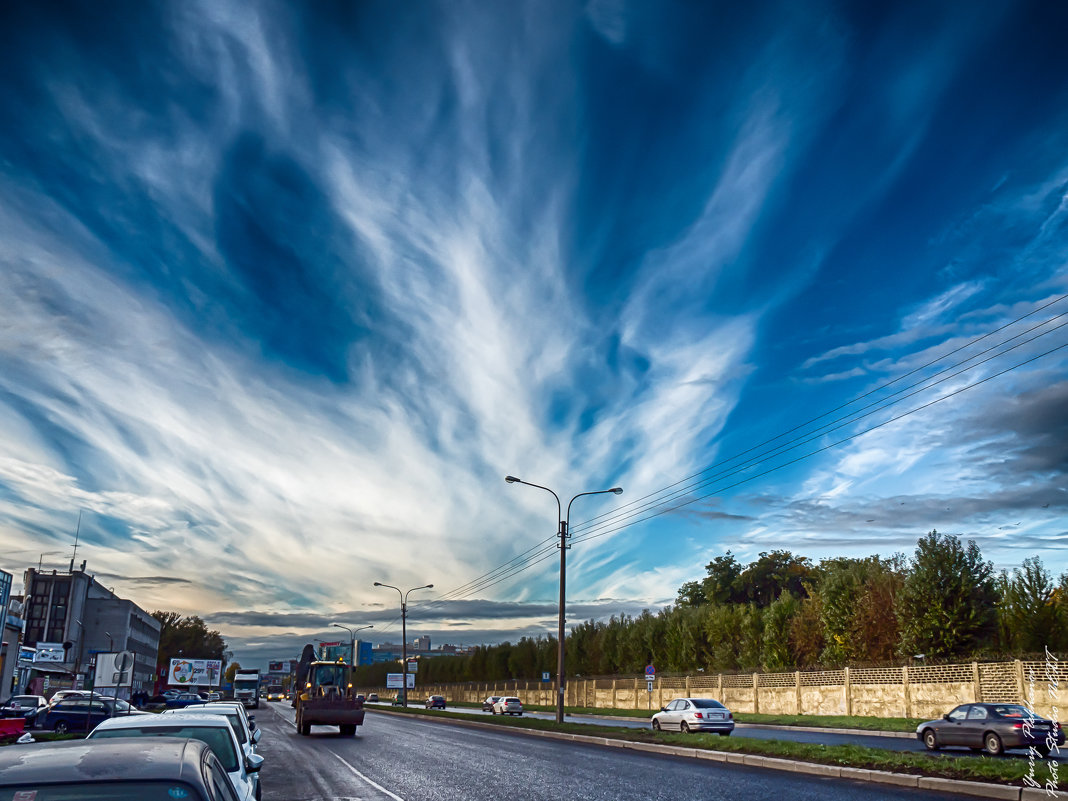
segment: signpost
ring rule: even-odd
[[[550,680],[550,672],[542,672],[541,677],[541,681],[544,682],[549,682]]]
[[[647,692],[649,695],[650,709],[651,707],[651,695],[653,691],[653,684],[656,678],[655,673],[656,673],[655,666],[650,664],[645,668],[645,673],[647,684]]]

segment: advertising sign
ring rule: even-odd
[[[21,661],[31,662],[35,660],[36,653],[36,649],[32,647],[20,646],[18,652],[18,660]]]
[[[64,649],[62,643],[56,643],[38,642],[33,661],[38,663],[45,662],[55,662],[60,663],[64,662]]]
[[[396,673],[394,674],[387,674],[387,689],[401,689],[404,685],[404,673]],[[415,675],[411,673],[407,674],[408,681],[407,686],[408,689],[415,689]]]
[[[407,670],[409,674],[416,673],[418,669],[418,660],[409,660]]]
[[[128,651],[113,653],[101,653],[96,655],[94,687],[131,687],[133,680],[134,654]]]
[[[167,684],[175,685],[219,686],[222,676],[222,660],[182,659],[170,659]]]
[[[288,667],[286,663],[281,661],[269,661],[268,666],[268,673],[277,673],[288,672]]]

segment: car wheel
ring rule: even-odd
[[[1002,742],[999,736],[993,732],[989,732],[984,735],[984,746],[987,753],[994,756],[1002,754],[1004,750]]]
[[[652,722],[652,726],[653,730],[657,731],[661,731],[661,726],[659,720],[654,719]]]
[[[923,736],[923,741],[926,748],[931,751],[938,750],[940,746],[937,741],[937,737],[936,732],[932,729],[925,729]]]
[[[54,724],[53,731],[57,734],[65,734],[69,732],[69,727],[67,721],[63,720],[59,720]]]
[[[1044,758],[1049,756],[1051,749],[1048,745],[1043,744],[1035,747],[1038,753]]]
[[[256,801],[261,801],[262,791],[261,784],[257,779],[256,783],[256,787],[254,797]]]
[[[680,725],[680,731],[684,733],[690,733],[690,729],[688,723],[684,720]]]

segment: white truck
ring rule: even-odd
[[[238,669],[235,673],[233,682],[234,690],[234,698],[242,703],[245,708],[260,708],[260,671],[256,669]]]

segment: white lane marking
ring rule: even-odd
[[[393,793],[380,785],[358,770],[339,755],[331,751],[330,753],[334,756],[358,777],[374,788],[388,796],[395,801],[405,801],[401,797]]]

